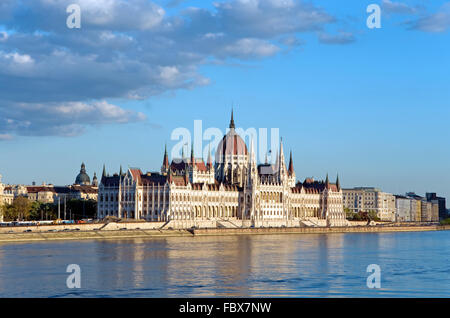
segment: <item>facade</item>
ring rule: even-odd
[[[2,177],[0,174],[0,222],[3,222],[3,206],[7,204],[11,204],[14,198],[14,196],[5,186],[2,182]]]
[[[412,192],[408,192],[405,196],[396,196],[396,221],[401,222],[439,222],[439,202],[436,200],[430,200],[426,199],[430,196],[422,197]]]
[[[447,213],[446,204],[446,199],[442,197],[438,197],[436,193],[426,193],[426,198],[428,202],[431,202],[438,205],[438,212],[439,220],[442,220],[447,218],[448,217]]]
[[[343,189],[343,197],[344,207],[355,213],[375,211],[380,220],[385,221],[395,221],[396,207],[395,196],[392,194],[383,192],[379,189],[371,187],[357,187],[350,189]]]
[[[415,218],[414,213],[412,210],[413,205],[414,207],[415,201],[416,200],[408,198],[404,196],[396,196],[396,221],[399,222],[410,222],[414,220]]]
[[[289,166],[285,165],[285,158],[282,141],[275,164],[257,164],[253,147],[249,151],[244,141],[235,131],[234,119],[232,114],[228,132],[223,138],[217,148],[214,166],[210,153],[206,163],[201,158],[195,158],[193,148],[189,158],[174,159],[170,164],[166,148],[160,173],[143,173],[139,168],[132,168],[125,172],[109,176],[104,168],[99,188],[98,205],[98,218],[110,216],[156,221],[186,220],[190,221],[225,220],[249,220],[254,225],[266,221],[297,221],[310,219],[321,220],[330,226],[343,226],[347,224],[343,207],[343,199],[339,179],[333,184],[329,182],[328,175],[325,181],[316,181],[308,178],[303,182],[296,182],[291,152]]]

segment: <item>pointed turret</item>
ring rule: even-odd
[[[290,155],[289,166],[288,171],[290,176],[292,176],[294,173],[293,161],[292,156],[292,151],[290,151]]]
[[[185,162],[185,155],[184,146],[187,144],[184,144],[182,148],[182,161]]]
[[[280,148],[278,160],[279,170],[280,174],[283,173],[283,174],[286,172],[285,159],[283,145],[283,141],[281,137],[280,142]]]
[[[105,163],[103,166],[102,178],[106,177],[106,172]]]
[[[92,186],[93,186],[97,187],[98,185],[98,179],[96,175],[96,172],[94,172],[93,180],[92,182]]]
[[[161,170],[162,173],[167,173],[169,168],[169,162],[167,150],[167,144],[165,144],[165,149],[164,153],[163,162]]]
[[[120,167],[119,176],[123,176],[123,172],[122,165],[120,165]]]
[[[235,129],[234,117],[233,110],[232,108],[231,117],[229,128],[231,129]]]
[[[329,179],[328,172],[326,177],[325,184],[328,189],[330,184],[329,183]]]
[[[337,175],[336,182],[337,190],[340,191],[341,189],[340,184],[339,175]]]
[[[253,138],[251,140],[250,158],[251,165],[252,164],[256,165],[256,158],[254,149],[254,145]]]

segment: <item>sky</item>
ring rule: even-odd
[[[139,167],[143,171],[159,171],[166,142],[170,152],[179,141],[170,138],[176,128],[185,128],[194,133],[194,120],[202,120],[203,130],[216,127],[225,133],[233,106],[236,126],[244,128],[278,128],[283,141],[286,157],[292,151],[297,179],[324,179],[328,172],[332,181],[338,173],[343,187],[372,186],[397,194],[413,191],[419,194],[432,191],[450,199],[450,128],[450,1],[413,0],[391,1],[331,0],[309,1],[283,0],[179,1],[113,0],[43,0],[23,1],[3,0],[0,4],[0,171],[4,183],[14,184],[49,183],[60,185],[73,183],[83,161],[91,178],[94,172],[100,175],[104,163],[109,173],[118,172],[119,167]],[[81,29],[69,29],[66,24],[68,4],[79,4],[81,11]],[[366,22],[370,14],[365,10],[370,3],[381,7],[381,28],[368,29]]]

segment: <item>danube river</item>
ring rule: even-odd
[[[157,238],[151,239],[72,241],[0,244],[0,297],[7,297],[270,297],[450,297],[450,231],[379,233],[261,235]],[[69,289],[66,285],[68,264],[78,264],[81,269],[81,289]],[[369,289],[365,283],[369,274],[366,270],[369,264],[378,264],[381,269],[381,289]]]

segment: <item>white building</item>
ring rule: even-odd
[[[395,221],[396,206],[395,197],[393,194],[383,192],[379,189],[371,187],[357,187],[350,189],[343,189],[343,195],[344,207],[355,213],[364,212],[369,212],[373,211],[376,212],[381,221]]]
[[[14,197],[14,196],[11,192],[7,190],[5,186],[2,182],[2,177],[0,174],[0,222],[3,222],[3,209],[4,205],[8,204],[12,204]]]
[[[277,156],[276,164],[257,164],[253,147],[248,151],[246,144],[236,132],[232,113],[229,131],[219,144],[216,153],[214,167],[210,153],[206,165],[202,159],[195,158],[192,150],[190,159],[184,158],[173,160],[170,165],[166,148],[161,173],[142,173],[140,169],[132,168],[126,172],[109,176],[104,169],[99,187],[98,202],[98,217],[115,216],[121,218],[143,219],[149,221],[159,221],[182,220],[186,221],[229,220],[248,220],[255,226],[261,225],[265,221],[279,221],[287,224],[291,221],[309,220],[332,226],[343,226],[347,224],[343,207],[343,197],[338,178],[335,184],[330,183],[328,177],[321,182],[310,179],[297,183],[293,166],[292,154],[287,168],[282,141]]]

